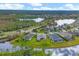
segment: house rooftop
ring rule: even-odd
[[[50,38],[55,42],[62,42],[64,40],[56,34],[55,33],[53,34],[49,34],[49,38]]]
[[[46,34],[37,34],[37,40],[46,39]]]

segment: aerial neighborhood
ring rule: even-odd
[[[77,52],[75,52],[71,49],[70,48],[75,46],[79,44],[79,14],[75,14],[78,13],[79,13],[78,11],[73,12],[69,11],[64,11],[66,12],[65,14],[63,10],[62,12],[58,11],[59,12],[55,11],[22,11],[22,10],[17,12],[16,10],[14,11],[15,10],[11,11],[13,10],[8,11],[7,9],[7,11],[3,10],[5,11],[0,11],[3,14],[0,14],[0,55],[9,55],[16,56],[14,55],[27,56],[44,56],[57,55],[61,55],[60,53],[64,53],[63,55],[76,55]],[[66,48],[68,47],[69,49]],[[78,53],[77,55],[79,55]],[[10,13],[7,13],[8,12]]]

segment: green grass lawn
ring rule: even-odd
[[[36,30],[38,31],[36,32],[41,33],[45,33],[45,30],[41,28]]]
[[[0,52],[0,56],[46,56],[45,52],[43,50],[41,51],[33,51],[33,49],[28,49],[30,50],[21,50],[14,52]]]
[[[52,41],[47,35],[47,39],[43,39],[39,41],[36,40],[36,35],[33,36],[32,40],[28,41],[30,40],[25,41],[27,40],[23,40],[23,38],[24,34],[22,33],[21,35],[14,40],[13,40],[10,42],[16,46],[23,46],[21,47],[26,46],[28,46],[32,48],[43,48],[41,49],[45,48],[43,49],[48,48],[60,48],[67,47],[74,46],[79,44],[79,37],[78,36],[74,36],[74,39],[71,41],[57,42],[57,43]],[[29,55],[29,54],[33,56],[45,56],[46,55],[44,51],[42,50],[43,51],[39,51],[27,50],[29,51],[25,50],[20,50],[22,51],[10,52],[0,52],[0,56],[20,56]]]
[[[0,52],[0,56],[27,56],[25,55],[29,56],[27,55],[33,55],[31,54],[32,50],[19,50],[21,51],[11,52]]]
[[[9,34],[10,36],[10,32],[3,32],[1,33],[0,34],[0,39],[7,38],[8,36]],[[13,32],[11,32],[11,33],[15,33]]]
[[[29,41],[28,39],[27,41],[22,39],[22,36],[19,37],[11,42],[12,43],[15,45],[25,46],[29,46],[35,48],[35,47],[39,47],[43,48],[48,46],[49,48],[50,44],[51,43],[53,42],[49,39],[44,39],[40,41],[37,41],[36,39],[36,35],[32,38],[33,39]]]
[[[41,50],[43,51],[34,51],[32,52],[32,56],[46,56],[46,55],[43,49]]]
[[[33,40],[23,40],[23,36],[25,35],[21,34],[20,37],[19,37],[12,41],[10,42],[16,46],[17,45],[24,46],[28,46],[34,48],[38,47],[41,48],[58,48],[67,47],[74,46],[79,44],[79,37],[78,36],[74,36],[74,39],[70,41],[57,42],[53,42],[47,35],[47,39],[43,39],[39,41],[37,41],[36,36],[35,34],[32,39]]]

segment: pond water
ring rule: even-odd
[[[0,43],[0,52],[14,52],[22,49],[20,48],[22,47],[18,46],[14,47],[11,43],[7,42],[3,43]]]
[[[40,22],[44,20],[44,18],[37,18],[35,19],[31,19],[34,20],[36,22]]]
[[[50,50],[51,53],[52,51],[52,56],[78,56],[79,54],[79,45],[76,46],[63,48],[57,48],[45,49],[45,53],[48,54]]]
[[[34,20],[36,22],[40,22],[44,20],[44,18],[36,18],[34,19],[19,19],[20,21],[27,20]]]
[[[59,26],[66,24],[71,24],[75,22],[75,20],[73,19],[62,19],[64,20],[61,19],[59,20],[54,21],[57,22],[58,26],[61,25]]]
[[[79,53],[79,45],[76,46],[69,47],[63,48],[46,48],[45,50],[45,54],[48,54],[50,50],[52,56],[77,56]],[[0,43],[0,52],[14,52],[20,50],[27,50],[25,49],[27,48],[18,46],[14,47],[11,43],[8,42],[4,42],[6,43]]]

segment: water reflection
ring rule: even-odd
[[[29,20],[34,20],[36,22],[40,22],[44,20],[44,18],[36,18],[34,19],[19,19],[20,21]]]
[[[50,49],[45,49],[45,53],[48,54],[50,52],[52,52],[52,56],[77,56],[79,53],[79,45],[76,46],[64,48],[50,48],[52,49],[48,48]]]
[[[3,43],[0,43],[0,52],[14,52],[22,49],[20,48],[22,47],[18,46],[14,47],[11,43],[7,42]]]
[[[51,53],[51,55],[54,56],[77,56],[79,53],[79,45],[76,46],[63,48],[46,48],[45,50],[45,54],[49,54],[50,51]],[[4,43],[0,43],[0,52],[13,52],[21,50],[27,50],[27,48],[26,47],[22,47],[18,46],[14,47],[10,42],[6,42]]]
[[[56,56],[76,56],[78,54],[72,49],[70,49],[70,50],[66,48],[62,48],[58,49],[54,49],[54,52]]]
[[[59,26],[66,24],[70,24],[75,22],[75,20],[73,19],[62,19],[64,20],[61,19],[59,20],[54,21],[57,22],[58,26],[61,25]]]

